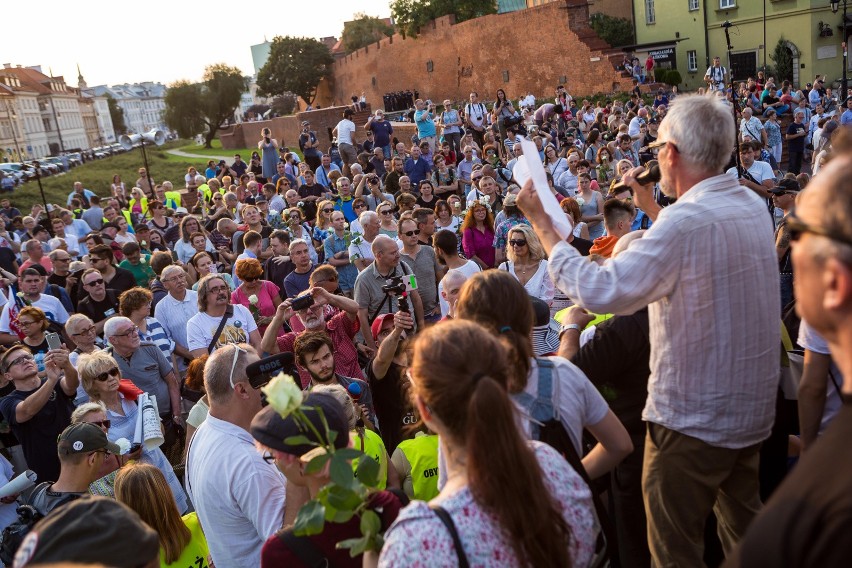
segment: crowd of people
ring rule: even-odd
[[[181,183],[155,182],[143,168],[133,185],[114,175],[109,195],[99,195],[75,182],[66,202],[22,213],[7,199],[0,200],[0,374],[0,469],[5,480],[32,469],[37,485],[0,501],[0,525],[21,527],[15,499],[39,512],[16,542],[4,531],[0,560],[19,567],[53,558],[127,566],[373,566],[697,566],[711,564],[778,566],[837,565],[846,559],[847,483],[838,468],[852,457],[842,446],[850,414],[852,279],[852,135],[819,96],[797,95],[812,116],[794,115],[795,139],[816,139],[813,161],[787,137],[789,164],[783,172],[769,108],[765,124],[748,103],[736,128],[729,94],[632,93],[627,103],[578,101],[560,84],[551,102],[514,104],[501,89],[489,105],[474,92],[463,106],[415,99],[416,137],[399,141],[381,109],[359,126],[347,106],[326,152],[306,121],[293,152],[264,128],[255,155],[189,169]],[[356,447],[379,464],[378,484],[366,507],[379,516],[385,546],[351,558],[336,543],[361,536],[358,519],[328,520],[320,534],[305,535],[292,529],[302,506],[341,478],[333,471],[306,467],[319,444]],[[309,428],[272,408],[261,390],[280,369],[300,387]],[[114,532],[80,525],[79,511],[92,511],[126,525],[137,554],[116,561],[109,545],[81,547]],[[520,183],[514,174],[520,160],[541,162],[548,187]],[[789,389],[791,350],[793,341],[805,349],[802,370]],[[145,437],[145,420],[160,422],[160,436]],[[659,168],[659,183],[638,180],[650,168]],[[541,196],[550,192],[560,207],[545,211]],[[535,144],[536,154],[524,154],[522,138]]]

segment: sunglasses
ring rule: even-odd
[[[414,230],[405,232],[403,233],[404,235],[409,237],[417,235],[419,235],[421,231],[418,229],[419,230]]]
[[[332,208],[325,208],[321,210],[323,211],[321,212],[326,213],[331,213],[335,210]]]
[[[804,233],[809,233],[824,237],[837,242],[844,244],[848,246],[852,246],[852,239],[825,228],[809,224],[796,217],[794,212],[787,217],[786,225],[790,233],[790,237],[791,241],[798,241]]]
[[[88,422],[91,424],[96,425],[102,428],[107,430],[110,428],[111,424],[111,420],[107,419],[105,420]]]
[[[361,204],[353,206],[354,209],[361,209],[366,208],[366,205]]]
[[[84,284],[87,286],[95,286],[99,285],[104,284],[104,280],[102,279],[97,279]]]
[[[120,372],[117,367],[113,367],[107,371],[100,374],[94,377],[94,381],[103,382],[107,381],[110,376],[119,376]]]
[[[380,213],[383,215],[390,215],[392,214],[392,210],[384,210]]]
[[[258,278],[260,277],[247,277],[243,279],[246,282],[254,282],[260,279]]]
[[[520,239],[516,240],[509,240],[508,243],[510,246],[517,247],[527,246],[527,241],[523,239]]]

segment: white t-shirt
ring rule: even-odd
[[[376,259],[375,258],[371,249],[372,243],[368,242],[361,236],[357,243],[353,241],[348,248],[350,262],[353,263],[357,259],[365,259],[371,262]]]
[[[475,274],[481,271],[481,269],[477,263],[469,259],[464,265],[456,269],[464,274],[467,278],[471,278]],[[443,281],[441,281],[438,286],[438,294],[442,317],[446,316],[449,310],[449,305],[443,297],[442,293],[443,289]]]
[[[603,420],[609,411],[609,407],[598,390],[578,367],[566,359],[559,357],[546,357],[555,364],[552,372],[553,386],[552,394],[554,405],[554,411],[571,439],[579,455],[582,455],[581,443],[583,427],[596,424]],[[524,392],[534,396],[538,396],[538,363],[533,359]],[[531,433],[530,422],[527,418],[522,423],[523,430],[528,437]]]
[[[40,308],[44,312],[48,319],[52,320],[64,325],[70,317],[64,307],[58,299],[53,296],[46,294],[41,294],[39,299],[31,303],[32,306]],[[14,333],[10,327],[10,309],[15,305],[14,298],[6,303],[0,316],[0,332],[10,333]]]
[[[473,104],[469,103],[465,105],[465,112],[471,124],[478,128],[482,126],[486,122],[487,110],[484,104],[480,103]]]
[[[274,465],[266,463],[256,448],[249,432],[233,424],[209,415],[191,441],[186,469],[187,479],[186,488],[207,538],[211,556],[215,565],[236,568],[255,568],[260,565],[261,550],[264,542],[280,528],[284,512],[286,480]]]
[[[228,344],[243,343],[249,343],[249,335],[258,328],[248,308],[238,304],[232,304],[233,310],[233,316],[227,320],[215,347],[220,347]],[[221,320],[219,316],[214,317],[200,311],[187,322],[187,346],[190,351],[197,349],[207,349]]]
[[[343,119],[336,125],[337,133],[337,140],[339,144],[345,144],[354,145],[352,137],[356,128],[354,123],[348,119]]]
[[[775,179],[775,175],[770,165],[764,161],[755,160],[751,167],[747,171],[759,184],[768,179]],[[732,173],[737,176],[736,166],[728,169],[726,173]]]

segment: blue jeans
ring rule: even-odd
[[[390,159],[392,156],[392,149],[390,144],[382,146],[381,146],[384,156],[385,159]]]
[[[780,278],[781,306],[782,311],[794,299],[793,290],[793,274],[781,273]]]

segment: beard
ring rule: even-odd
[[[333,367],[332,367],[325,376],[320,375],[315,373],[309,369],[307,369],[311,377],[313,383],[327,383],[334,379],[335,375],[335,371]]]

